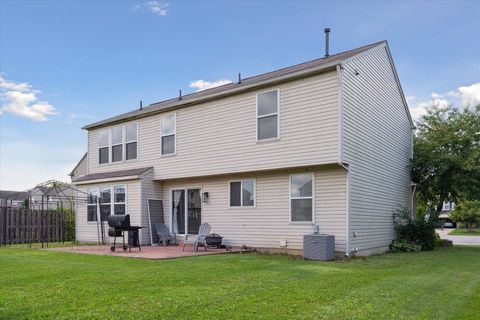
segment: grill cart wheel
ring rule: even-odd
[[[115,250],[115,246],[111,246],[111,249],[110,247],[111,252],[114,252]]]
[[[125,251],[129,248],[127,246],[123,246],[123,250]]]

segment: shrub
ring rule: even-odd
[[[404,240],[400,241],[393,241],[390,245],[390,251],[393,252],[417,252],[422,250],[422,249],[421,245],[410,243]]]
[[[418,215],[413,219],[409,210],[404,208],[395,210],[394,215],[394,220],[395,230],[397,234],[397,242],[402,243],[406,243],[413,246],[420,246],[421,250],[433,250],[438,240],[438,236],[435,231],[438,223],[434,216],[429,214],[424,214]]]
[[[480,200],[472,201],[468,201],[466,200],[456,204],[455,209],[451,212],[450,216],[453,221],[458,222],[462,222],[469,232],[472,232],[475,227],[480,224]]]

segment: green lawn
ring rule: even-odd
[[[449,235],[465,235],[476,236],[480,236],[480,228],[474,229],[473,228],[473,232],[466,231],[468,230],[464,228],[458,228],[456,229],[455,229],[450,232],[449,231]]]
[[[157,261],[56,252],[18,248],[0,248],[0,319],[233,319],[249,319],[253,318],[278,319],[478,319],[480,315],[480,248],[470,247],[440,248],[434,251],[411,254],[388,254],[346,262],[323,262],[306,261],[285,256],[270,256],[254,254],[237,254],[197,257]]]

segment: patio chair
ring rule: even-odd
[[[206,240],[207,235],[210,233],[211,227],[208,223],[203,223],[199,228],[199,230],[198,235],[194,236],[194,238],[190,238],[190,240],[188,235],[186,235],[184,240],[183,245],[182,251],[184,251],[185,245],[186,244],[188,243],[193,245],[193,249],[194,251],[198,251],[198,246],[203,246],[205,250],[207,249]]]
[[[165,246],[171,241],[176,241],[176,234],[174,233],[170,233],[169,229],[165,224],[161,223],[158,223],[154,225],[156,232],[159,237],[159,241],[158,244],[159,246],[161,241],[163,245],[164,246]]]

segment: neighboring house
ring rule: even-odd
[[[395,235],[392,216],[395,208],[411,206],[411,184],[408,164],[412,156],[412,122],[388,46],[385,41],[253,77],[233,83],[157,103],[86,126],[88,133],[87,174],[73,181],[79,190],[101,197],[100,211],[103,218],[110,214],[131,214],[131,224],[142,225],[141,242],[150,243],[151,221],[164,221],[179,236],[196,233],[200,224],[206,221],[212,225],[212,232],[222,235],[227,244],[235,246],[245,245],[260,248],[303,249],[303,235],[312,233],[317,224],[320,232],[335,235],[335,250],[339,252],[367,255],[386,251]],[[80,204],[77,213],[77,241],[97,241],[97,205],[92,201]],[[163,216],[149,217],[147,199],[163,199]]]
[[[73,191],[70,187],[64,186],[55,188],[51,186],[37,186],[32,189],[28,191],[29,195],[29,205],[30,209],[41,210],[41,209],[48,210],[53,210],[61,208],[68,209],[74,209],[72,206],[76,203],[71,201],[73,195],[74,195]]]
[[[455,227],[457,226],[456,222],[452,221],[450,217],[450,214],[452,210],[454,210],[455,205],[454,203],[450,201],[451,202],[444,202],[442,208],[442,209],[439,214],[439,220],[440,224],[443,228],[447,223],[447,226]]]
[[[4,206],[5,205],[9,207],[20,207],[26,202],[24,201],[28,199],[28,192],[24,191],[16,191],[4,190],[0,190],[0,206]]]

